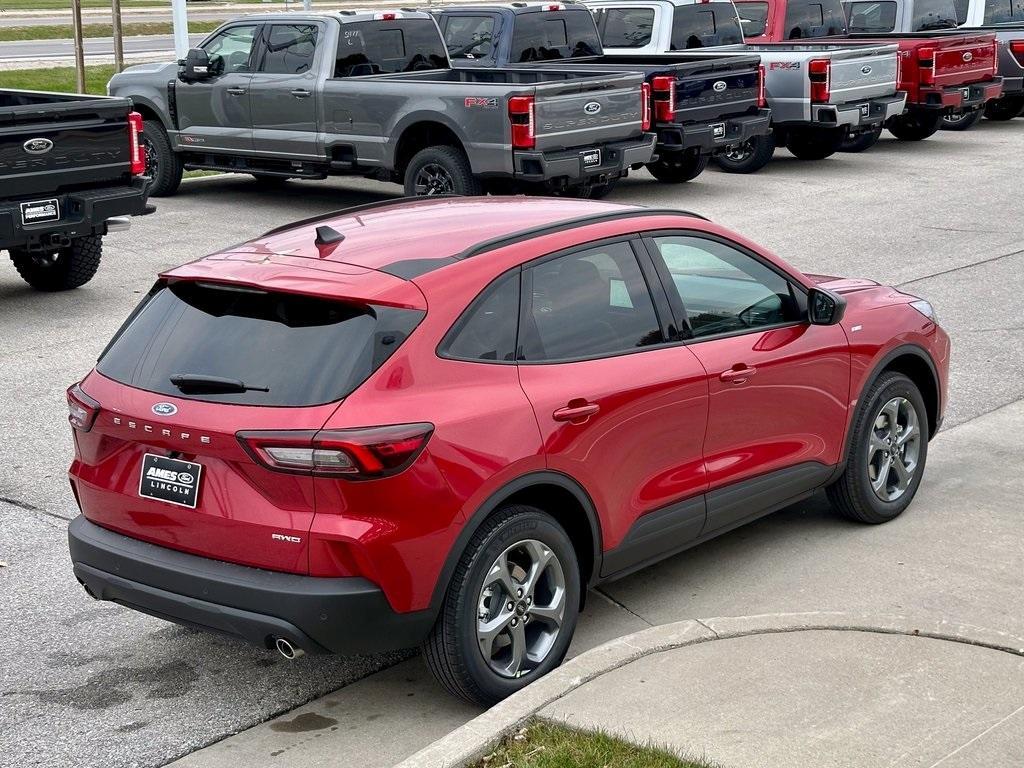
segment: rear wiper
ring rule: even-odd
[[[216,376],[200,374],[174,374],[169,377],[170,382],[181,391],[195,393],[240,393],[248,391],[256,391],[269,392],[269,388],[264,386],[251,386],[240,380]]]

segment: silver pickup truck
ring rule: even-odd
[[[799,159],[813,160],[824,159],[837,151],[848,134],[874,131],[877,125],[904,111],[905,95],[897,90],[898,45],[849,46],[833,43],[771,43],[744,45],[739,19],[732,2],[689,0],[587,0],[586,4],[594,11],[616,10],[629,23],[628,46],[602,36],[606,56],[656,54],[684,61],[688,56],[729,55],[744,51],[759,55],[764,68],[767,103],[771,110],[773,132],[741,144],[714,158],[723,170],[740,173],[754,172],[769,162],[777,145],[783,145]]]
[[[651,161],[657,136],[647,132],[642,75],[625,69],[618,73],[529,68],[477,71],[452,69],[437,24],[428,12],[400,11],[252,15],[224,24],[181,62],[135,66],[114,77],[108,85],[109,94],[130,97],[145,119],[144,139],[153,195],[170,195],[177,189],[184,169],[210,169],[251,174],[266,184],[294,178],[320,179],[332,175],[360,175],[403,184],[406,195],[477,194],[498,188],[592,197],[604,195],[617,178]]]

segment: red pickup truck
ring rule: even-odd
[[[941,127],[943,117],[951,113],[968,114],[984,109],[987,103],[1002,96],[1002,78],[996,74],[998,53],[995,35],[991,33],[919,32],[869,33],[849,32],[841,0],[737,0],[736,4],[747,41],[779,42],[811,38],[842,37],[846,42],[867,44],[894,43],[899,45],[900,64],[899,89],[907,93],[906,112],[890,119],[883,125],[900,140],[916,141],[929,137]],[[856,152],[866,150],[878,140],[883,128],[880,124],[875,130],[850,137],[841,150]]]

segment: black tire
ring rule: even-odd
[[[434,146],[419,151],[409,162],[404,175],[404,191],[406,196],[422,196],[448,194],[463,195],[483,195],[483,183],[473,175],[468,159],[460,149],[452,146]]]
[[[862,523],[878,524],[890,521],[903,512],[912,501],[921,481],[926,466],[929,430],[927,411],[922,395],[916,385],[905,375],[894,372],[885,372],[871,385],[862,400],[856,416],[847,450],[847,462],[845,470],[838,480],[827,488],[827,494],[832,505],[849,518]],[[871,486],[869,447],[872,433],[876,431],[880,409],[894,398],[904,398],[915,409],[919,436],[916,460],[911,480],[905,491],[894,501],[886,501],[879,497]]]
[[[706,168],[710,160],[710,156],[699,152],[688,152],[669,153],[657,162],[647,164],[646,167],[653,177],[660,182],[674,184],[688,182],[700,175]]]
[[[732,147],[714,157],[714,161],[722,172],[742,174],[754,173],[768,164],[774,155],[776,144],[774,135],[770,133],[765,135],[758,136],[736,147]]]
[[[179,156],[172,150],[170,140],[161,123],[155,120],[145,120],[143,126],[142,143],[146,152],[146,173],[151,179],[149,195],[153,197],[164,197],[173,195],[179,188],[183,174],[183,165]]]
[[[40,291],[53,292],[74,289],[90,281],[95,274],[100,264],[102,253],[102,238],[98,234],[73,240],[69,246],[49,253],[32,253],[26,250],[11,250],[11,258],[19,274],[29,285]]]
[[[596,200],[606,198],[614,189],[618,180],[616,179],[600,184],[587,184],[567,187],[555,196],[568,197],[578,199],[587,199]]]
[[[907,112],[903,114],[889,119],[886,123],[886,127],[897,139],[905,141],[920,141],[928,138],[938,131],[942,122],[942,113],[934,111]]]
[[[976,109],[968,113],[948,114],[943,116],[941,126],[941,130],[960,131],[967,131],[980,121],[984,113],[984,109]]]
[[[1024,96],[1010,96],[989,102],[984,109],[984,118],[995,121],[1008,121],[1024,114]]]
[[[557,667],[563,660],[575,629],[580,603],[580,575],[575,551],[567,534],[555,520],[538,508],[524,505],[509,505],[499,509],[475,532],[457,566],[447,590],[438,619],[423,646],[423,655],[429,669],[444,688],[454,695],[478,705],[489,706],[503,699]],[[504,676],[492,669],[481,650],[478,629],[479,613],[491,609],[484,604],[494,597],[484,592],[485,578],[502,553],[527,539],[541,542],[557,559],[564,577],[564,613],[560,628],[539,664],[520,676]],[[521,623],[519,631],[527,638],[530,631],[548,626],[535,621],[532,625]],[[509,620],[514,621],[527,595],[517,598]],[[500,598],[498,608],[505,609],[504,598]]]
[[[794,129],[789,131],[786,140],[786,148],[798,159],[806,161],[815,161],[822,160],[834,154],[839,150],[846,135],[844,131],[839,129],[830,129],[802,130]]]
[[[859,153],[867,150],[874,146],[880,138],[883,128],[880,124],[872,130],[853,135],[847,134],[844,138],[839,151],[846,153]]]
[[[252,173],[251,175],[256,182],[262,186],[270,187],[273,188],[282,187],[290,181],[292,177],[283,176],[279,176],[268,174]]]

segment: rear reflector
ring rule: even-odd
[[[830,99],[831,95],[830,90],[830,76],[831,62],[827,59],[812,59],[808,65],[808,73],[810,81],[811,101],[817,103],[827,103]]]
[[[643,131],[648,131],[651,127],[651,84],[644,82],[641,87],[641,127]]]
[[[89,432],[94,424],[100,409],[100,404],[84,393],[77,382],[69,388],[66,393],[69,412],[68,419],[73,428],[83,432]]]
[[[141,142],[141,135],[143,131],[143,119],[141,114],[133,111],[128,114],[131,175],[140,175],[144,173],[146,168],[146,160],[145,149]]]
[[[513,148],[524,149],[533,149],[535,145],[535,101],[533,96],[514,96],[509,98],[508,105],[508,112],[511,124]]]

